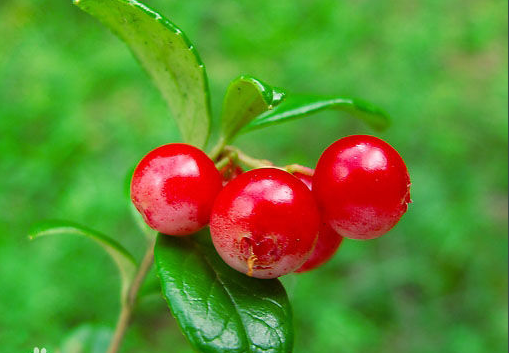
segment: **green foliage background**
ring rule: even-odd
[[[407,161],[413,181],[413,204],[401,223],[384,238],[366,243],[347,241],[332,262],[314,273],[283,278],[294,307],[296,331],[296,352],[469,353],[507,351],[507,341],[507,0],[344,1],[332,0],[214,0],[150,0],[146,3],[160,10],[184,29],[198,48],[208,69],[216,117],[228,82],[241,73],[251,74],[273,84],[301,92],[351,95],[373,101],[393,114],[393,128],[379,136],[393,144]],[[0,345],[3,352],[28,352],[38,345],[53,353],[69,331],[85,322],[113,325],[117,314],[119,284],[115,267],[97,247],[84,239],[61,237],[29,242],[26,236],[30,223],[43,218],[68,219],[89,225],[121,241],[139,257],[142,251],[142,237],[132,221],[122,187],[128,170],[151,148],[180,139],[162,99],[121,41],[68,1],[4,0],[0,2],[0,236]],[[323,149],[342,135],[373,132],[353,119],[331,112],[246,135],[238,139],[238,145],[253,155],[272,159],[280,164],[297,163],[313,166]],[[124,352],[191,352],[161,298],[152,295],[141,302],[125,341]]]

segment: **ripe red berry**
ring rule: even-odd
[[[152,151],[143,158],[136,168],[131,183],[131,200],[151,228],[165,234],[181,236],[195,233],[208,223],[213,203],[222,186],[222,178],[211,159],[203,152],[195,147],[185,144],[167,144]]]
[[[213,208],[210,226],[214,246],[224,261],[236,270],[257,278],[275,278],[297,270],[310,256],[316,241],[319,227],[319,214],[312,194],[308,188],[296,178],[285,171],[273,168],[261,168],[244,173],[226,185],[217,198]]]
[[[396,225],[402,216],[407,210],[410,199],[410,180],[406,166],[403,160],[395,149],[385,142],[373,136],[359,135],[342,138],[330,146],[322,155],[318,163],[313,180],[313,191],[325,221],[340,235],[350,238],[364,240],[380,237]]]
[[[317,243],[309,259],[297,270],[294,272],[301,273],[310,271],[321,266],[331,259],[341,244],[344,238],[335,232],[329,225],[322,221],[320,228]],[[311,190],[312,188],[312,175],[314,174],[314,170],[309,168],[304,168],[309,175],[304,174],[297,172],[292,173],[298,178]]]

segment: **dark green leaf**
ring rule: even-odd
[[[180,129],[185,142],[201,147],[205,145],[209,133],[210,123],[210,102],[207,78],[205,68],[196,50],[180,29],[171,22],[145,5],[134,0],[74,0],[75,4],[85,11],[97,18],[125,41],[135,56],[150,75],[169,105]]]
[[[190,238],[181,238],[159,235],[155,249],[156,264],[164,295],[173,313],[187,338],[200,352],[292,352],[293,333],[291,308],[284,288],[278,280],[263,280],[251,278],[232,269],[223,262],[211,244],[209,232],[204,231]]]
[[[72,330],[62,343],[60,351],[63,353],[105,353],[113,335],[113,331],[110,327],[98,326],[87,324]]]
[[[36,224],[31,227],[29,234],[30,239],[34,239],[42,236],[68,234],[78,235],[87,237],[93,240],[100,245],[111,257],[119,269],[122,281],[122,298],[124,298],[133,279],[136,271],[136,262],[130,253],[121,245],[114,240],[101,233],[86,227],[71,222],[63,221],[44,221]]]
[[[272,87],[255,78],[248,76],[241,76],[230,84],[224,99],[222,117],[222,131],[223,137],[227,142],[233,138],[237,132],[254,118],[268,110],[272,109],[282,101],[284,94],[281,90]]]
[[[246,132],[293,119],[304,117],[326,109],[334,109],[344,111],[362,120],[376,130],[383,130],[389,126],[389,116],[382,110],[369,103],[355,99],[339,97],[296,96],[288,95],[282,103],[252,120],[241,131]]]

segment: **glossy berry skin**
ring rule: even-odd
[[[327,223],[321,222],[317,243],[309,259],[298,269],[295,272],[299,273],[308,272],[321,266],[327,262],[335,255],[344,238],[335,232]],[[309,175],[296,172],[292,174],[299,179],[311,190],[312,188],[312,175],[314,174],[314,170],[306,167],[305,169]]]
[[[214,246],[224,261],[234,269],[254,277],[265,279],[278,277],[294,271],[302,265],[310,255],[316,242],[319,226],[319,214],[312,194],[308,188],[296,178],[283,170],[272,168],[261,168],[243,173],[226,185],[217,198],[212,213],[210,227]]]
[[[204,227],[209,221],[211,210],[215,199],[222,187],[222,178],[211,159],[202,151],[190,145],[174,143],[162,146],[148,153],[141,161],[135,169],[131,183],[131,198],[133,203],[150,227],[162,233],[170,235],[181,236],[192,234]]]
[[[410,180],[406,166],[403,160],[395,149],[387,143],[373,136],[358,135],[347,137],[339,140],[330,146],[322,155],[317,165],[313,181],[313,191],[325,221],[339,234],[348,238],[363,240],[373,239],[381,236],[386,233],[397,224],[402,216],[407,210],[410,199]]]

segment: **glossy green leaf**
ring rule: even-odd
[[[231,83],[226,93],[223,105],[222,119],[222,132],[223,138],[227,141],[231,140],[239,130],[251,121],[255,117],[267,111],[272,109],[281,102],[284,97],[284,93],[279,89],[270,86],[255,78],[248,76],[241,76]]]
[[[60,351],[63,353],[105,353],[107,350],[113,335],[113,330],[109,327],[86,324],[75,329],[70,332],[61,345]]]
[[[71,222],[63,221],[43,221],[32,226],[29,233],[30,240],[44,236],[53,235],[70,234],[84,236],[93,240],[101,246],[111,257],[117,266],[121,276],[122,282],[121,293],[124,298],[133,279],[137,268],[135,260],[129,252],[121,245],[114,240],[101,233],[86,227]]]
[[[210,102],[207,78],[205,68],[196,50],[181,30],[167,19],[145,5],[134,0],[74,0],[75,4],[85,11],[97,18],[107,26],[127,44],[133,53],[152,78],[154,82],[168,103],[176,120],[185,142],[201,147],[205,145],[209,133],[210,123]]]
[[[172,312],[189,341],[201,352],[266,352],[291,352],[293,344],[293,333],[291,308],[284,288],[278,280],[263,280],[251,278],[232,269],[222,261],[211,244],[208,229],[190,238],[181,238],[159,235],[155,249],[155,260],[164,295]]]
[[[364,101],[356,99],[339,97],[301,96],[294,96],[288,95],[283,102],[272,109],[258,116],[247,124],[241,131],[246,132],[294,119],[301,118],[326,109],[334,109],[346,112],[360,119],[376,130],[383,130],[389,126],[389,116],[382,110]]]

